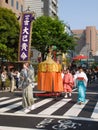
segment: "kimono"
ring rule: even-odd
[[[23,93],[23,97],[22,104],[23,108],[26,108],[33,105],[34,103],[33,94],[32,91],[33,91],[32,87],[33,89],[32,85],[34,81],[34,71],[33,67],[29,67],[29,68],[27,71],[25,68],[21,70],[20,75],[20,82],[19,87],[22,87]]]
[[[74,86],[74,82],[73,75],[71,73],[68,73],[64,74],[63,80],[64,92],[70,92],[71,94],[72,90],[73,86]]]
[[[76,81],[77,85],[78,91],[78,102],[80,102],[84,103],[85,102],[86,90],[87,83],[88,79],[86,74],[83,72],[81,72],[77,74],[76,79],[77,83]]]

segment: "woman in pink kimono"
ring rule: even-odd
[[[64,73],[63,82],[64,90],[65,94],[65,98],[67,98],[68,97],[67,92],[69,95],[70,98],[72,94],[72,89],[74,85],[74,81],[73,76],[70,72],[69,69],[66,69]]]

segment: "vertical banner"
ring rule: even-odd
[[[22,20],[21,24],[20,37],[19,42],[18,57],[18,61],[21,62],[26,62],[30,61],[30,55],[31,43],[31,39],[32,25],[33,16],[32,13],[26,12],[22,14]]]

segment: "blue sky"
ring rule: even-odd
[[[88,26],[95,26],[97,30],[98,28],[98,0],[58,0],[58,13],[60,20],[64,21],[65,24],[69,25],[72,30],[75,29],[85,29],[87,25]]]

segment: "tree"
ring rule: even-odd
[[[10,61],[14,61],[17,60],[18,45],[19,37],[19,22],[18,22],[16,17],[14,13],[10,10],[5,8],[0,8],[0,57],[3,58],[4,58]]]
[[[48,16],[40,16],[42,17],[38,17],[33,23],[32,38],[32,46],[33,46],[37,49],[44,55],[44,54],[48,49],[49,47],[54,45],[55,46],[56,46],[58,50],[61,50],[61,52],[66,52],[66,50],[67,50],[71,49],[70,50],[74,49],[75,45],[74,42],[75,44],[75,40],[73,36],[74,35],[70,35],[66,32],[65,31],[65,27],[66,25],[61,21],[57,18],[52,18]]]

